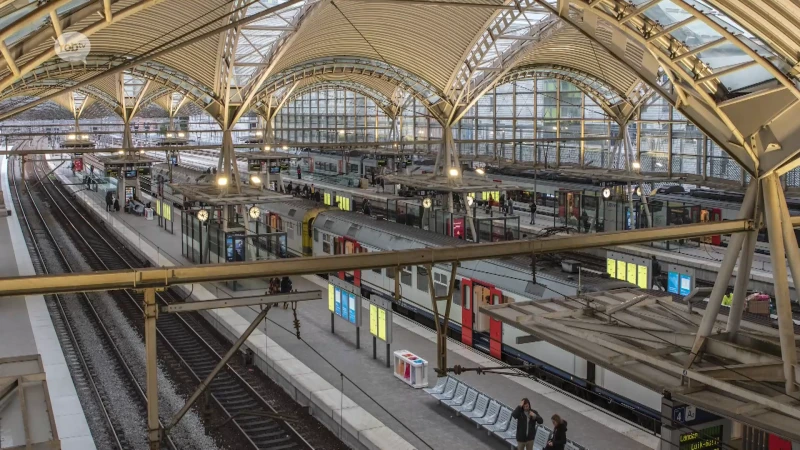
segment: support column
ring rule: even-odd
[[[773,174],[762,180],[762,186],[764,190],[765,213],[770,243],[770,253],[773,272],[775,296],[776,300],[780,342],[784,369],[786,394],[790,394],[798,391],[795,381],[795,372],[797,364],[797,358],[788,283],[788,274],[785,260],[787,243],[795,248],[789,249],[790,265],[794,265],[792,272],[794,276],[795,269],[800,269],[800,254],[790,223],[784,224],[790,229],[784,231],[781,223],[782,219],[788,221],[789,217],[778,176]],[[786,237],[791,232],[792,239],[787,241]],[[783,219],[782,209],[785,211],[785,219]]]
[[[428,273],[428,277],[429,289],[434,313],[437,336],[437,366],[436,371],[438,376],[446,376],[447,360],[447,333],[453,297],[455,281],[458,264],[454,262],[451,266],[451,271],[447,295],[443,297],[437,297],[433,277],[433,265],[426,266]],[[440,323],[438,301],[446,301],[445,312]]]
[[[156,338],[157,336],[156,321],[158,312],[155,297],[155,289],[151,288],[144,290],[144,298],[145,324],[144,328],[146,357],[146,381],[148,437],[149,445],[150,450],[160,450],[160,429],[158,411],[157,370]]]
[[[739,259],[738,268],[734,290],[733,299],[730,308],[726,330],[731,336],[735,336],[740,327],[747,292],[757,239],[758,231],[760,227],[761,217],[760,206],[756,205],[754,219],[755,229],[746,234]]]
[[[712,333],[721,305],[723,296],[728,288],[729,283],[738,256],[741,250],[744,238],[743,233],[736,233],[731,236],[730,242],[720,267],[705,311],[695,339],[687,366],[691,366],[701,349],[707,337]],[[757,197],[757,183],[752,183],[748,188],[737,219],[745,219],[752,217]]]
[[[122,147],[126,153],[130,151],[131,148],[133,148],[132,137],[130,126],[130,122],[124,122],[123,135]]]

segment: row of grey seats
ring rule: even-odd
[[[424,390],[441,403],[454,411],[459,415],[475,423],[478,428],[482,427],[492,434],[510,444],[512,450],[517,448],[516,434],[517,428],[517,420],[512,417],[513,409],[495,400],[453,377],[438,378],[436,386]],[[587,450],[583,447],[570,441],[565,448],[573,450]],[[539,429],[544,429],[548,435],[552,430],[540,424]]]

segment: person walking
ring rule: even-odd
[[[554,428],[553,429],[552,435],[547,444],[544,450],[564,450],[567,442],[566,434],[567,430],[567,421],[563,420],[558,414],[554,414],[551,419]]]
[[[292,193],[293,189],[293,185],[291,181],[290,180],[287,187],[287,191],[290,195]]]
[[[537,428],[543,421],[542,417],[535,410],[531,409],[530,401],[526,398],[522,398],[520,405],[512,412],[512,417],[517,420],[517,426],[516,437],[518,450],[533,450],[533,446]]]
[[[535,220],[537,208],[537,205],[535,201],[536,200],[532,201],[530,205],[531,219],[530,224],[534,225],[535,224]]]
[[[651,258],[651,271],[652,277],[651,284],[652,288],[658,290],[658,289],[666,291],[662,285],[661,280],[662,270],[660,265],[655,256],[653,255]]]
[[[507,212],[506,209],[506,196],[505,194],[501,194],[499,198],[499,206],[500,212],[502,212],[505,216]]]

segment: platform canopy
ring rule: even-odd
[[[241,185],[241,192],[236,192],[232,187],[229,193],[215,185],[209,184],[196,184],[192,183],[184,184],[174,183],[169,185],[174,193],[183,195],[187,201],[192,202],[196,201],[204,203],[208,205],[221,206],[249,205],[292,200],[295,197],[268,190],[263,190],[247,185]]]
[[[625,124],[639,105],[654,93],[662,95],[752,175],[782,174],[796,166],[795,157],[800,149],[800,89],[797,84],[800,49],[800,5],[789,0],[524,0],[294,0],[267,2],[251,0],[107,0],[89,3],[83,0],[18,1],[0,3],[0,121],[31,110],[41,119],[50,118],[55,103],[77,118],[112,112],[126,121],[155,109],[172,118],[181,108],[206,111],[226,129],[246,114],[256,113],[269,119],[292,97],[318,86],[342,86],[365,94],[392,117],[411,97],[416,98],[443,127],[445,134],[495,85],[536,73],[567,80],[589,94],[613,120]],[[63,60],[55,54],[53,42],[71,31],[87,35],[92,51],[81,61]]]
[[[691,349],[703,314],[675,300],[671,294],[630,288],[605,292],[583,294],[575,298],[529,301],[481,307],[482,312],[530,335],[521,339],[526,342],[544,341],[570,352],[657,392],[669,392],[673,398],[702,408],[722,416],[763,429],[796,441],[800,440],[800,400],[783,394],[784,376],[778,332],[775,328],[744,320],[740,332],[733,337],[727,333],[719,332],[708,337],[704,352],[687,368]],[[714,329],[725,330],[725,322],[718,322]]]

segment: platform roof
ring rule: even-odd
[[[187,184],[175,183],[169,185],[175,193],[183,195],[187,201],[196,201],[215,206],[238,205],[247,205],[288,201],[294,199],[294,197],[269,190],[263,190],[247,185],[241,185],[241,192],[235,192],[235,188],[221,189],[218,186],[209,184]]]
[[[419,189],[433,190],[443,192],[466,193],[499,190],[518,190],[518,186],[495,182],[491,178],[474,175],[470,173],[463,173],[461,177],[450,177],[442,175],[425,174],[413,175],[387,175],[383,177],[389,183],[401,184]]]
[[[546,341],[657,392],[669,391],[674,398],[726,417],[766,430],[795,441],[800,440],[800,400],[783,395],[784,379],[778,333],[776,329],[744,321],[741,330],[735,338],[721,332],[707,338],[704,351],[687,370],[688,361],[702,313],[692,310],[667,293],[637,289],[621,289],[613,291],[583,294],[577,297],[519,302],[481,307],[482,312],[530,335],[528,341]],[[714,329],[725,329],[725,324],[720,321]]]

